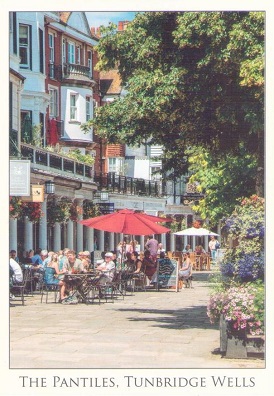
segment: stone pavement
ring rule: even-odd
[[[10,309],[10,368],[120,368],[264,368],[265,362],[260,359],[226,359],[217,351],[220,345],[218,325],[211,325],[206,314],[209,290],[207,280],[208,272],[194,273],[193,289],[181,289],[178,293],[172,290],[149,290],[145,292],[139,291],[125,297],[125,299],[119,298],[113,303],[67,305],[55,304],[51,295],[48,304],[40,302],[40,295],[27,296],[25,307],[15,302]]]

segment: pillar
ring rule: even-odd
[[[60,223],[55,223],[53,231],[54,233],[54,251],[57,252],[61,249],[61,227]]]
[[[99,230],[99,250],[101,251],[105,251],[104,244],[104,231]]]
[[[45,198],[43,202],[41,204],[43,215],[40,220],[39,223],[39,247],[42,249],[48,249],[48,245],[47,228],[47,199]]]
[[[113,251],[116,250],[116,246],[114,249],[114,234],[112,231],[109,235],[109,250]]]
[[[89,227],[86,227],[86,247],[89,252],[93,252],[95,250],[94,247],[94,229]]]
[[[140,250],[143,251],[145,250],[145,246],[144,248],[145,242],[144,237],[142,234],[140,237]]]
[[[163,249],[166,250],[166,234],[161,234],[161,242],[163,246]]]
[[[77,241],[76,246],[77,252],[82,251],[83,251],[83,225],[78,222],[76,224]],[[77,205],[81,207],[82,207],[83,200],[77,200]],[[83,219],[83,217],[82,212],[80,213],[78,213],[78,221]]]
[[[67,224],[67,246],[68,248],[73,250],[74,248],[73,231],[73,221],[71,220],[69,220]]]
[[[9,250],[11,250],[13,249],[17,251],[17,219],[14,219],[10,218],[9,223]]]
[[[192,238],[192,248],[191,246],[193,253],[195,250],[196,242],[196,238],[194,235]]]
[[[171,252],[175,251],[175,236],[176,235],[172,234],[170,236],[170,248]]]
[[[24,220],[24,250],[27,251],[34,248],[33,245],[33,226],[32,222],[29,221],[28,217],[25,217]]]

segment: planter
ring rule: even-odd
[[[231,330],[231,327],[227,321],[226,323],[223,314],[220,319],[220,351],[226,358],[239,359],[243,359],[251,357],[263,358],[265,353],[265,343],[264,336],[253,336],[248,334],[244,331],[235,331]]]

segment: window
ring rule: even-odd
[[[39,49],[40,57],[39,55],[40,67],[40,72],[43,73],[44,73],[44,35],[42,29],[39,28]]]
[[[49,40],[49,77],[51,78],[55,78],[54,67],[54,38],[53,34],[50,33],[48,36]]]
[[[108,158],[108,172],[111,173],[116,173],[117,163],[117,158]]]
[[[54,63],[54,38],[53,34],[50,33],[49,36],[49,61],[50,63]]]
[[[68,44],[68,62],[72,64],[75,64],[75,44],[70,42]]]
[[[92,111],[93,101],[91,97],[90,96],[86,96],[86,121],[90,120],[92,117]]]
[[[49,106],[49,116],[52,117],[57,117],[58,115],[58,90],[54,88],[49,88],[50,101]]]
[[[75,94],[71,94],[70,97],[70,119],[73,120],[77,120],[77,95]]]
[[[81,49],[79,45],[76,49],[77,50],[76,53],[76,62],[77,64],[81,64]]]
[[[63,39],[62,46],[62,59],[64,65],[66,62],[66,43],[65,39]]]
[[[33,136],[32,135],[32,112],[30,111],[25,110],[21,111],[21,138],[23,142],[28,143],[32,143]]]
[[[88,51],[88,60],[89,74],[91,78],[92,76],[92,52],[90,51]]]
[[[20,67],[23,68],[31,68],[31,30],[30,26],[20,24],[19,27],[19,55],[21,59],[20,63]]]

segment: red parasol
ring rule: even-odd
[[[109,232],[122,233],[134,235],[138,235],[161,234],[166,233],[170,231],[170,229],[155,223],[159,222],[163,222],[172,221],[171,219],[167,219],[159,217],[136,212],[127,209],[123,209],[113,213],[79,221],[79,223],[89,227]]]

